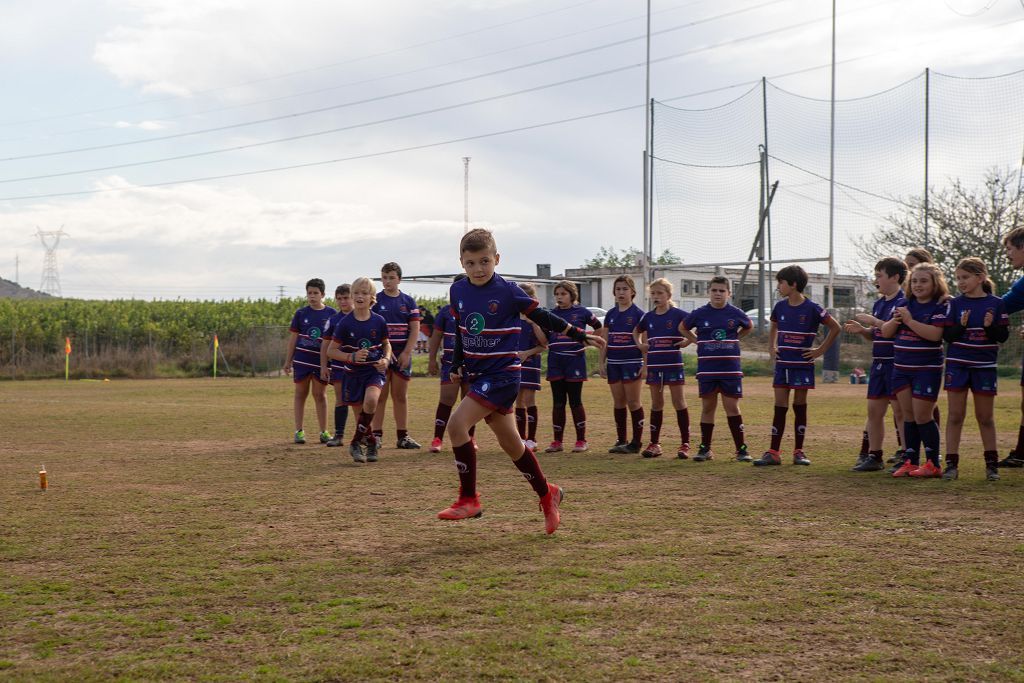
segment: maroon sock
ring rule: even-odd
[[[959,463],[959,453],[947,453],[946,457],[946,461],[947,467],[957,468]]]
[[[784,432],[788,406],[774,406],[774,414],[771,432],[771,450],[779,452]]]
[[[633,437],[631,443],[638,446],[642,443],[642,435],[645,415],[644,410],[642,407],[630,412],[632,424],[632,433]]]
[[[627,410],[626,408],[614,408],[613,411],[616,428],[616,443],[625,443],[627,426],[626,424]]]
[[[533,452],[529,448],[524,448],[523,454],[514,463],[517,468],[534,489],[538,496],[543,497],[548,493],[548,486],[545,478],[541,470],[540,465]]]
[[[408,433],[407,429],[396,429],[396,442],[400,442],[407,437]]]
[[[351,443],[354,444],[361,442],[371,433],[371,425],[373,414],[360,411],[356,427],[354,431]]]
[[[937,427],[941,429],[940,413],[937,403],[933,408],[933,419],[935,422]]]
[[[806,434],[807,420],[807,404],[793,404],[794,411],[795,449],[802,450]]]
[[[736,449],[739,450],[745,443],[743,420],[741,415],[737,415],[733,416],[727,416],[727,421]]]
[[[651,443],[656,444],[660,443],[660,434],[663,418],[663,410],[652,410],[651,411],[650,423]]]
[[[868,453],[870,448],[869,443],[869,434],[867,430],[862,431],[862,440],[860,450],[860,455],[864,455]]]
[[[879,450],[870,451],[869,454],[871,457],[875,458],[880,461],[883,457],[883,452],[880,448]]]
[[[527,409],[527,439],[529,440],[536,441],[536,435],[538,423],[538,411],[536,406],[529,406]]]
[[[526,408],[515,408],[515,421],[520,438],[525,440],[526,436]]]
[[[676,410],[677,422],[680,431],[681,441],[682,444],[687,444],[690,440],[690,427],[689,414],[688,407],[680,410]]]
[[[715,423],[710,423],[700,422],[701,434],[701,445],[710,448],[712,440]]]
[[[443,439],[448,420],[451,414],[453,407],[439,402],[435,414],[435,423],[434,438]]]
[[[1024,458],[1024,425],[1020,425],[1019,429],[1017,443],[1014,449],[1014,453],[1017,458]]]
[[[584,406],[581,404],[572,406],[571,407],[571,411],[576,433],[577,441],[585,441],[586,435],[586,414]]]
[[[454,457],[458,472],[460,481],[460,495],[463,497],[472,497],[476,495],[476,467],[477,463],[476,452],[472,445],[472,441],[467,441],[466,443],[458,446],[453,446]]]
[[[557,442],[562,442],[566,416],[565,405],[560,406],[554,406],[552,410],[553,441]]]
[[[993,450],[994,451],[984,451],[983,455],[986,467],[989,468],[996,467],[998,460],[998,452]]]

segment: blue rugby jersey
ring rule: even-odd
[[[452,362],[457,326],[451,310],[450,306],[443,306],[434,319],[434,329],[442,333],[441,358],[441,363],[448,364]]]
[[[904,323],[899,326],[894,342],[894,367],[904,372],[927,371],[941,371],[943,367],[943,342],[941,338],[933,342],[922,338]],[[915,321],[943,328],[946,324],[949,304],[935,301],[920,303],[915,299],[907,302],[907,307]]]
[[[637,327],[642,332],[646,332],[648,348],[646,365],[648,369],[666,371],[683,368],[682,350],[676,345],[684,339],[679,330],[680,324],[686,321],[688,314],[671,305],[664,314],[660,314],[653,310],[646,312],[642,317]]]
[[[1009,321],[1005,302],[1000,298],[987,293],[984,297],[971,298],[961,295],[949,302],[948,325],[959,324],[962,313],[968,310],[969,316],[964,333],[960,340],[951,342],[947,351],[947,363],[972,367],[995,368],[999,346],[997,342],[990,340],[986,334],[983,324],[986,313],[991,311],[993,315],[993,326],[1009,326]]]
[[[380,360],[383,354],[384,343],[388,338],[388,326],[383,317],[371,312],[369,319],[362,321],[358,320],[354,312],[342,319],[333,330],[332,339],[337,342],[342,353],[354,353],[363,348],[368,349],[369,353],[365,361],[357,362],[344,361],[342,365],[346,371],[354,372],[365,368]]]
[[[895,339],[887,339],[882,336],[880,327],[872,327],[872,361],[893,361]],[[891,299],[887,299],[883,296],[873,304],[872,315],[879,320],[883,322],[890,320],[894,309],[906,305],[906,299],[902,288]]]
[[[323,339],[324,349],[333,339],[333,333],[342,319],[350,314],[339,311],[328,319],[323,332]],[[328,359],[328,367],[334,370],[343,371],[344,367],[343,363],[334,359]]]
[[[533,324],[528,320],[524,320],[520,319],[520,326],[521,330],[518,345],[518,351],[528,351],[539,345],[539,341],[536,335]],[[535,356],[538,360],[540,356]]]
[[[528,314],[539,306],[538,302],[525,293],[516,283],[505,280],[495,273],[485,285],[476,286],[468,278],[455,283],[450,287],[450,298],[453,315],[457,316],[458,332],[461,339],[466,373],[473,376],[481,376],[508,371],[517,373],[522,369],[518,354],[518,347],[521,334],[520,313]]]
[[[642,354],[634,342],[632,334],[636,330],[644,316],[644,311],[632,303],[625,311],[620,311],[617,305],[607,312],[605,316],[604,324],[608,331],[606,356],[608,365],[629,364],[639,362],[642,358]]]
[[[338,311],[328,306],[316,311],[308,305],[297,310],[293,316],[290,326],[290,332],[298,334],[292,361],[296,364],[319,368],[321,343],[328,320]]]
[[[575,327],[585,330],[588,324],[596,330],[601,324],[590,310],[578,304],[574,304],[567,309],[557,308],[550,309],[552,313]],[[561,333],[548,332],[549,342],[548,347],[550,353],[567,356],[577,356],[584,353],[584,345]]]
[[[698,357],[697,379],[733,379],[742,377],[740,347],[738,334],[741,329],[750,328],[753,324],[742,310],[730,304],[719,309],[707,304],[696,309],[687,316],[684,327],[694,332],[698,339],[697,353]]]
[[[371,310],[384,318],[388,326],[389,337],[392,347],[392,352],[396,357],[403,351],[408,341],[410,322],[421,320],[421,314],[417,304],[413,298],[403,292],[399,292],[398,296],[393,297],[380,290],[376,296],[376,302]]]
[[[779,300],[772,309],[770,320],[777,324],[776,347],[776,362],[779,366],[791,368],[804,367],[813,367],[814,362],[803,357],[803,352],[812,347],[816,337],[819,326],[831,316],[818,304],[806,298],[799,306],[792,306],[787,299]]]

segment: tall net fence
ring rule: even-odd
[[[655,101],[652,112],[653,232],[661,245],[690,263],[720,263],[748,261],[757,231],[762,188],[777,181],[765,237],[765,257],[777,261],[806,262],[809,271],[826,272],[827,264],[805,261],[829,256],[830,101],[801,96],[764,81],[739,97],[711,109],[681,109]],[[834,249],[836,270],[849,273],[868,273],[871,267],[858,245],[894,214],[915,206],[928,188],[942,188],[957,180],[968,188],[982,186],[987,170],[994,168],[1019,172],[1024,144],[1024,71],[990,78],[962,78],[930,71],[876,94],[835,102]],[[762,170],[761,151],[767,159]]]

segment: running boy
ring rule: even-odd
[[[450,375],[452,357],[457,331],[456,325],[450,306],[442,306],[433,322],[433,328],[428,347],[428,374],[440,377],[439,401],[435,411],[435,432],[428,451],[434,453],[440,452],[446,427],[454,405],[459,396],[460,388],[463,398],[469,389],[465,383],[454,380]],[[455,277],[454,283],[465,278],[464,273]],[[440,365],[437,360],[437,353],[441,350]]]
[[[376,462],[378,458],[378,443],[371,430],[371,423],[384,382],[391,350],[388,338],[388,326],[382,317],[372,312],[371,307],[374,301],[375,288],[372,281],[365,277],[354,280],[351,287],[353,312],[341,320],[333,332],[328,348],[328,357],[343,362],[347,373],[343,385],[343,401],[347,406],[360,407],[359,417],[350,445],[350,453],[355,463]]]
[[[338,361],[330,360],[327,354],[327,350],[332,337],[333,331],[344,317],[352,311],[351,286],[346,283],[338,286],[335,291],[335,302],[340,310],[329,319],[324,331],[323,341],[320,360],[321,368],[321,379],[333,385],[335,396],[334,416],[335,428],[335,435],[325,443],[329,447],[339,447],[343,445],[343,436],[348,414],[348,408],[343,401],[343,383],[345,372],[344,365]]]
[[[547,347],[546,336],[540,328],[521,313],[520,318],[519,356],[522,366],[520,388],[516,399],[515,416],[517,427],[526,447],[535,451],[537,447],[536,438],[538,423],[538,412],[536,404],[536,393],[541,390],[541,355]],[[524,292],[532,298],[536,300],[536,290],[531,283],[519,283]]]
[[[553,402],[552,417],[554,435],[551,444],[545,449],[545,453],[561,452],[566,418],[566,403],[568,403],[575,427],[576,441],[572,451],[581,453],[589,449],[586,437],[586,414],[582,399],[582,387],[588,376],[584,344],[560,332],[552,332],[549,336],[547,378],[551,385]],[[575,327],[583,329],[587,324],[597,331],[602,325],[591,311],[579,304],[578,286],[569,281],[561,281],[554,287],[556,306],[553,313]]]
[[[646,382],[650,389],[652,403],[650,424],[651,442],[642,452],[644,459],[662,456],[660,441],[664,402],[664,388],[668,386],[680,433],[680,444],[676,454],[679,459],[688,459],[690,451],[689,413],[683,393],[684,377],[683,357],[680,349],[692,343],[683,331],[687,314],[676,307],[672,299],[672,284],[664,278],[658,278],[649,285],[650,297],[654,308],[643,315],[631,336],[643,355],[646,372]]]
[[[769,351],[775,362],[773,386],[775,399],[770,448],[753,465],[758,466],[781,465],[780,447],[785,428],[791,389],[793,393],[794,439],[793,465],[811,465],[803,449],[807,423],[807,391],[815,387],[815,371],[814,360],[823,354],[834,343],[840,332],[840,326],[828,312],[802,294],[808,282],[808,274],[798,264],[782,268],[776,275],[778,293],[784,298],[774,305],[770,319]],[[813,345],[820,325],[825,325],[829,333],[822,344],[817,347]]]
[[[538,495],[547,533],[552,534],[560,524],[559,506],[563,496],[562,488],[546,480],[533,451],[522,445],[511,410],[519,390],[521,365],[517,350],[520,331],[519,314],[524,313],[544,330],[562,333],[581,344],[604,346],[604,339],[587,334],[542,308],[516,284],[505,280],[494,272],[500,260],[492,234],[485,229],[474,229],[465,234],[460,243],[460,260],[468,278],[452,285],[450,292],[452,312],[459,325],[451,373],[470,382],[471,388],[467,398],[460,402],[448,423],[460,482],[459,496],[451,506],[438,513],[439,519],[456,520],[479,517],[482,511],[476,487],[476,453],[469,436],[469,429],[482,419],[488,423],[501,446]]]
[[[320,357],[323,332],[326,324],[336,310],[323,304],[325,285],[323,279],[313,278],[306,283],[307,306],[296,310],[290,325],[290,333],[283,370],[287,374],[292,374],[295,388],[293,402],[295,426],[294,443],[303,445],[306,441],[303,426],[305,402],[311,388],[320,431],[320,443],[326,443],[332,436],[327,432],[326,409],[326,382],[320,379]]]
[[[645,312],[634,303],[636,293],[635,282],[629,275],[619,275],[613,283],[613,294],[616,305],[606,313],[604,322],[607,347],[601,353],[600,366],[602,376],[607,379],[613,397],[613,411],[616,428],[616,443],[609,449],[609,453],[639,453],[642,445],[644,413],[641,397],[641,381],[644,375],[643,356],[634,334]],[[632,440],[627,443],[627,409],[632,421]]]
[[[987,267],[980,259],[972,257],[963,259],[956,267],[955,275],[960,295],[951,301],[943,337],[948,344],[945,384],[949,412],[946,425],[946,467],[942,479],[958,479],[959,448],[963,423],[965,419],[968,389],[973,393],[974,409],[983,443],[986,478],[991,482],[999,479],[997,468],[998,455],[994,415],[994,402],[997,391],[997,360],[999,345],[1009,337],[1009,320],[1004,300],[993,295],[994,286],[988,275]]]
[[[874,267],[875,284],[880,296],[873,304],[872,315],[861,314],[846,322],[845,331],[858,334],[872,341],[872,360],[867,391],[868,415],[866,430],[868,434],[868,445],[852,470],[857,472],[884,470],[883,453],[885,419],[888,408],[892,404],[897,433],[897,438],[900,442],[899,431],[903,425],[903,416],[892,385],[894,340],[881,337],[881,326],[891,318],[895,308],[905,306],[906,302],[903,287],[907,272],[906,264],[897,258],[890,257],[879,260]]]
[[[397,449],[420,449],[420,444],[408,436],[407,426],[408,412],[408,383],[412,376],[411,357],[419,333],[421,316],[418,306],[413,298],[399,290],[402,274],[402,268],[395,262],[388,262],[381,267],[382,291],[378,293],[373,311],[384,318],[388,325],[389,338],[392,345],[392,354],[386,374],[386,380],[373,420],[373,433],[378,440],[382,438],[385,412],[389,396],[393,399],[393,410],[397,433]]]
[[[702,400],[701,429],[701,444],[693,461],[701,462],[713,459],[711,445],[718,399],[720,394],[734,444],[736,461],[752,462],[745,440],[743,422],[737,403],[742,396],[742,381],[741,358],[739,341],[752,331],[752,323],[743,311],[729,303],[731,292],[730,280],[723,276],[713,276],[708,285],[709,303],[693,311],[684,322],[683,333],[690,341],[698,344],[698,393]]]

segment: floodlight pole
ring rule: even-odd
[[[835,109],[836,31],[836,0],[832,0],[831,75],[830,118],[830,160],[829,183],[829,235],[828,286],[827,309],[834,309],[835,270],[834,255],[834,202],[835,196],[834,192],[835,130]]]
[[[647,0],[646,7],[646,48],[645,71],[645,119],[643,161],[643,254],[642,258],[643,280],[642,285],[646,293],[653,274],[652,270],[653,254],[652,215],[650,157],[651,121],[650,76],[651,11],[651,0]]]

